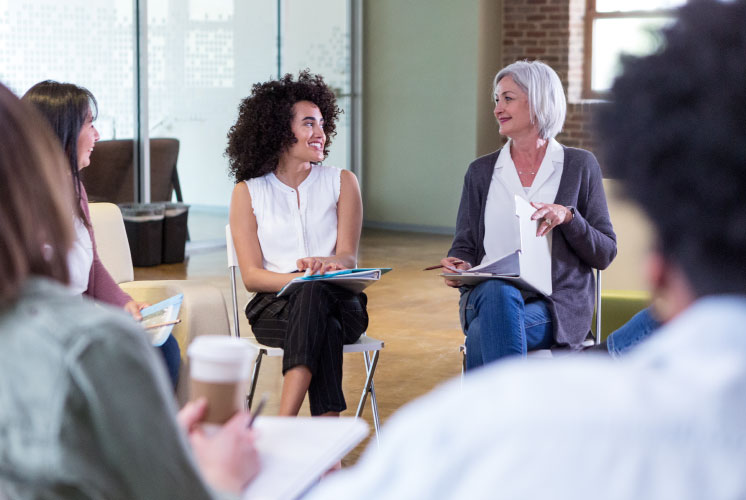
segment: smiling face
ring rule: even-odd
[[[321,162],[324,158],[324,148],[326,137],[323,129],[324,121],[318,106],[309,101],[299,101],[293,105],[293,118],[291,124],[291,129],[297,141],[289,148],[285,154],[290,159],[302,162]]]
[[[500,134],[514,139],[529,134],[534,134],[538,136],[538,129],[536,125],[531,123],[531,117],[527,95],[514,81],[511,76],[505,76],[498,83],[495,89],[495,105],[494,114],[498,122]]]
[[[99,134],[93,124],[92,114],[89,108],[86,114],[86,117],[79,133],[76,148],[77,148],[78,168],[81,169],[90,165],[90,157],[95,144],[100,138]]]

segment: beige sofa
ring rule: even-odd
[[[116,282],[137,301],[155,303],[182,292],[184,296],[180,314],[181,323],[174,327],[173,334],[180,346],[182,357],[179,380],[177,387],[177,398],[180,405],[186,402],[188,395],[188,372],[189,366],[186,351],[189,344],[195,337],[203,334],[230,335],[229,323],[223,295],[218,288],[195,281],[179,280],[134,281],[134,272],[126,233],[121,213],[116,205],[109,203],[89,203],[92,225],[95,233],[98,253],[101,260]]]
[[[618,328],[637,312],[649,304],[649,293],[644,273],[646,256],[652,240],[651,226],[645,215],[635,206],[624,199],[619,181],[604,178],[604,186],[612,222],[617,238],[618,253],[611,265],[602,274],[602,339]]]

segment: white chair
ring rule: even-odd
[[[91,223],[95,234],[98,254],[104,266],[119,286],[137,301],[155,303],[182,292],[184,297],[180,311],[181,323],[175,326],[172,332],[180,347],[182,357],[177,392],[177,400],[181,406],[188,400],[188,390],[189,360],[186,354],[188,346],[195,337],[203,334],[220,335],[231,335],[226,307],[222,292],[216,287],[195,281],[181,280],[133,281],[134,274],[130,250],[121,212],[117,206],[111,203],[90,203],[89,207]]]
[[[380,352],[384,345],[383,341],[369,337],[364,332],[355,343],[343,345],[343,353],[362,353],[366,370],[366,381],[358,405],[356,413],[357,418],[361,417],[368,395],[370,395],[371,404],[377,443],[379,442],[380,432],[380,423],[374,383],[374,376]],[[234,334],[238,339],[240,337],[236,273],[238,263],[230,227],[226,225],[226,236],[227,259],[231,282],[233,314]],[[250,389],[247,399],[248,408],[250,409],[254,398],[260,368],[263,356],[278,357],[283,357],[283,349],[264,345],[254,340],[248,339],[251,344],[259,351],[254,366]]]
[[[593,333],[593,339],[587,339],[583,342],[583,346],[589,347],[595,344],[596,345],[600,344],[601,338],[601,270],[596,269],[595,305],[595,330]],[[552,349],[538,349],[527,352],[527,357],[538,358],[553,358]],[[461,371],[462,383],[466,368],[466,347],[464,342],[459,347],[462,357]]]

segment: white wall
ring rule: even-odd
[[[441,230],[454,226],[464,173],[469,162],[477,156],[478,37],[480,4],[479,0],[376,0],[364,3],[364,195],[366,225]]]

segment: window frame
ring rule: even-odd
[[[586,9],[584,23],[583,63],[581,99],[607,99],[609,91],[594,91],[591,86],[593,63],[593,30],[594,22],[599,19],[649,18],[664,17],[669,17],[673,19],[677,8],[624,11],[620,11],[598,12],[596,9],[596,0],[586,0]]]

